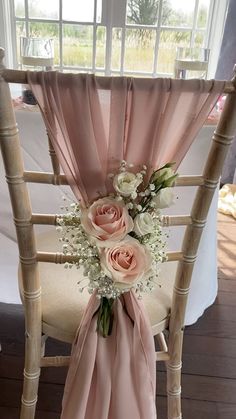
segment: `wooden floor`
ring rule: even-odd
[[[219,252],[218,256],[219,268],[219,293],[215,304],[208,309],[195,325],[185,328],[182,387],[183,395],[183,419],[236,419],[236,259],[235,255],[236,241],[236,220],[228,216],[220,215],[218,225],[218,244]],[[22,337],[23,333],[23,315],[21,307],[17,307],[18,312],[16,317],[15,307],[8,306],[8,315],[4,314],[4,307],[0,305],[1,324],[0,331],[0,341],[2,345],[2,352],[0,358],[0,419],[18,419],[21,389],[22,385],[23,345]],[[59,414],[64,381],[66,373],[65,369],[45,369],[42,373],[39,394],[38,412],[35,419],[59,419]],[[157,399],[158,419],[166,419],[165,375],[162,363],[157,364]],[[53,354],[54,344],[51,340],[48,349],[48,354]],[[61,353],[67,353],[70,349],[61,344]],[[4,323],[8,327],[1,327]]]

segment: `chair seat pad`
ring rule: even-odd
[[[86,288],[81,292],[79,288],[87,284],[83,276],[82,271],[75,267],[65,269],[64,265],[40,262],[39,269],[42,292],[42,306],[43,332],[51,337],[68,342],[72,342],[82,318],[82,317],[90,296]],[[142,301],[144,303],[152,328],[162,322],[166,323],[170,310],[172,297],[174,276],[173,272],[176,268],[172,262],[164,263],[160,279],[160,283],[161,287],[158,287],[150,293],[144,294]],[[43,251],[61,251],[61,245],[58,234],[55,229],[47,233],[40,234],[36,237],[38,250]],[[22,288],[22,282],[20,279],[20,288]],[[84,280],[80,285],[77,282]]]

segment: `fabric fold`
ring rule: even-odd
[[[61,419],[89,419],[93,418],[106,419],[122,419],[132,417],[136,419],[156,419],[155,402],[155,350],[149,322],[145,315],[142,304],[133,293],[128,292],[114,302],[114,322],[111,336],[104,338],[96,332],[98,300],[95,294],[91,297],[76,337],[72,351],[70,366],[65,387]]]

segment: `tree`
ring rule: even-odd
[[[157,20],[158,8],[159,8],[160,0],[129,0],[128,5],[128,14],[127,12],[128,22],[131,23],[141,25],[155,25]],[[169,0],[163,0],[162,5],[162,25],[164,24],[171,11],[171,6],[170,8]]]
[[[139,25],[155,25],[157,21],[159,5],[161,0],[129,0],[127,13],[128,23]],[[139,42],[146,46],[150,43],[152,36],[152,32],[148,29],[141,28],[136,31],[137,35],[138,33]],[[171,11],[171,8],[169,4],[169,0],[163,0],[162,5],[162,25],[164,24],[168,17]]]

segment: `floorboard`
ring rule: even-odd
[[[235,293],[228,292],[224,291],[220,291],[219,290],[218,295],[215,301],[216,306],[217,305],[226,305],[230,307],[236,307],[236,298]]]
[[[0,418],[5,419],[19,419],[19,416],[20,412],[18,408],[4,407],[0,407]],[[37,411],[36,414],[35,419],[60,419],[60,417],[59,413],[43,411]]]
[[[236,392],[236,380],[227,378],[223,378],[186,374],[182,374],[182,397],[187,399],[211,401],[212,402],[218,402],[227,404],[231,404],[235,406],[235,414],[236,412],[235,396]],[[166,388],[165,390],[166,380],[166,374],[163,372],[158,372],[157,377],[157,394],[163,396],[166,394]]]
[[[185,330],[185,336],[189,335],[204,336],[224,338],[232,339],[236,339],[236,331],[235,322],[231,322],[230,320],[212,320],[208,319],[205,314],[205,316],[204,317],[198,320],[198,322],[190,327],[186,327]]]
[[[183,354],[183,363],[182,374],[188,374],[204,376],[208,376],[220,378],[225,378],[236,379],[236,363],[235,358],[226,358],[222,356],[215,356],[211,354],[207,355],[191,354]],[[157,371],[165,371],[165,367],[162,363],[158,363]]]

